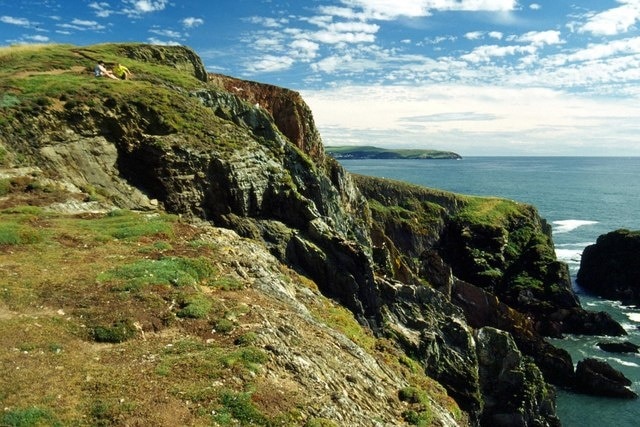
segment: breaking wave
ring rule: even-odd
[[[567,233],[572,231],[578,228],[583,226],[597,224],[599,221],[580,220],[572,219],[562,220],[553,221],[552,223],[554,226],[553,233]]]

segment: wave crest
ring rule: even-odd
[[[597,224],[599,221],[582,220],[572,219],[562,220],[554,221],[551,223],[555,226],[553,230],[554,233],[567,233],[572,231],[582,226]]]

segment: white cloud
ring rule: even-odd
[[[154,28],[149,30],[149,32],[157,35],[166,37],[174,39],[180,39],[183,37],[182,33],[173,30],[165,29],[160,29]]]
[[[469,32],[464,35],[464,37],[470,40],[477,40],[482,38],[484,34],[482,31],[472,31],[474,32]]]
[[[134,6],[135,10],[140,11],[138,12],[146,13],[164,10],[166,5],[169,2],[166,0],[159,0],[155,1],[149,0],[136,0],[132,2]]]
[[[280,28],[284,25],[288,23],[288,19],[283,19],[285,18],[278,19],[267,17],[254,16],[246,19],[250,23],[261,25],[268,28]]]
[[[577,30],[580,32],[587,32],[596,35],[614,35],[629,31],[636,23],[640,18],[640,2],[637,0],[618,0],[622,5],[618,7],[606,10],[602,12],[590,15],[586,23]]]
[[[313,59],[317,56],[320,45],[314,42],[307,39],[299,39],[295,40],[291,43],[291,47],[293,50],[292,55],[297,58],[303,61],[309,61]]]
[[[23,18],[19,18],[8,16],[0,16],[0,22],[2,22],[8,24],[26,27],[28,27],[32,25],[30,21],[27,19]]]
[[[475,48],[472,52],[462,55],[461,59],[474,63],[491,61],[494,57],[503,57],[518,54],[533,54],[537,49],[531,45],[524,46],[516,45],[505,46],[491,45],[484,45]]]
[[[175,41],[169,40],[170,41],[162,40],[158,39],[154,37],[151,37],[147,39],[148,43],[155,45],[174,46],[179,46],[180,44],[181,43]]]
[[[168,0],[125,0],[125,2],[128,6],[123,9],[123,13],[131,17],[137,17],[143,14],[161,11],[164,10],[169,2]]]
[[[312,65],[312,69],[317,72],[332,73],[345,61],[345,57],[331,56],[323,59]]]
[[[503,33],[501,32],[496,31],[492,31],[488,33],[489,37],[500,40],[503,38]]]
[[[342,3],[352,8],[361,8],[367,16],[372,19],[392,19],[403,16],[408,17],[420,17],[429,16],[432,11],[511,11],[515,9],[517,5],[517,0],[341,0]]]
[[[559,54],[549,58],[549,62],[558,68],[568,63],[578,62],[595,61],[610,58],[619,55],[636,55],[640,54],[640,37],[634,37],[625,39],[617,40],[605,43],[595,44],[591,44],[584,48],[575,51],[571,53]]]
[[[183,26],[187,28],[193,28],[204,24],[204,20],[199,18],[191,17],[187,17],[189,18],[185,18],[181,21]]]
[[[89,7],[95,11],[96,16],[101,17],[103,18],[108,17],[113,13],[115,13],[111,9],[109,3],[105,2],[93,2],[88,5]]]
[[[294,61],[292,58],[284,56],[266,55],[260,59],[247,65],[247,70],[252,73],[265,73],[282,71],[288,69],[293,65]]]
[[[44,36],[40,35],[36,35],[32,36],[27,36],[26,39],[30,40],[37,43],[45,43],[50,41],[49,37]]]
[[[539,10],[543,7],[539,4],[537,3],[533,3],[529,5],[529,8],[532,10]]]
[[[86,31],[100,31],[105,29],[105,26],[95,21],[83,20],[78,19],[74,19],[69,23],[64,23],[55,25],[59,28],[62,28],[67,30]]]
[[[519,36],[516,40],[520,42],[528,42],[536,46],[560,44],[562,41],[560,37],[561,33],[555,30],[551,30],[547,31],[532,31]]]

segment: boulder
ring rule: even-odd
[[[615,353],[639,353],[640,347],[639,346],[628,341],[623,342],[599,342],[597,345],[599,348],[605,351]]]
[[[607,363],[603,361],[591,358],[588,358],[578,362],[576,369],[576,391],[592,395],[631,399],[639,397],[635,392],[628,388],[633,383],[628,379],[619,371],[614,369]]]
[[[577,277],[577,282],[581,288],[596,295],[609,299],[620,300],[627,304],[640,304],[640,231],[632,231],[621,229],[599,236],[595,244],[586,247],[583,252]]]

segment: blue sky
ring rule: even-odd
[[[311,108],[326,145],[375,145],[383,147],[431,148],[455,151],[463,155],[640,155],[640,0],[523,1],[519,0],[218,0],[212,1],[126,0],[91,1],[87,0],[0,0],[0,45],[31,43],[70,43],[78,45],[126,41],[188,45],[202,57],[208,70],[287,87],[301,92]]]

